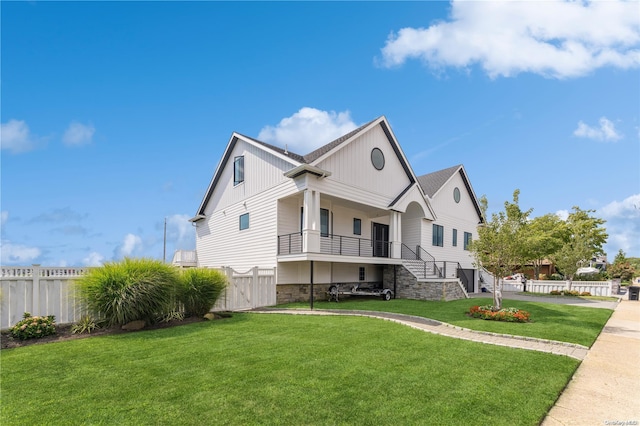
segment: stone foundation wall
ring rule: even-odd
[[[276,286],[276,303],[279,304],[297,302],[310,302],[310,296],[311,284],[283,284]],[[325,284],[314,284],[314,301],[328,300],[327,292],[331,284],[327,283]]]
[[[417,278],[402,265],[384,265],[383,276],[385,287],[393,288],[394,280],[394,271],[395,269],[396,291],[395,298],[400,298],[418,300],[423,300],[446,301],[462,299],[466,297],[457,279],[438,279],[423,281],[418,281]]]

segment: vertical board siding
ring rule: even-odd
[[[212,212],[224,209],[254,196],[267,189],[280,184],[288,179],[282,175],[295,166],[284,160],[239,139],[231,154],[230,159],[221,172],[220,178],[205,209],[205,214],[208,215]],[[244,155],[244,182],[234,186],[233,172],[234,172],[233,158]]]
[[[392,200],[408,186],[410,181],[386,136],[379,125],[365,133],[341,148],[338,152],[323,160],[317,165],[322,169],[330,171],[332,175],[326,180],[339,182],[358,189],[360,193],[380,194],[388,199]],[[375,169],[371,162],[371,150],[377,147],[382,151],[385,159],[385,167],[381,170]]]

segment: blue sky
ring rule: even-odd
[[[385,115],[417,176],[463,163],[477,196],[487,195],[490,211],[500,210],[516,188],[521,189],[520,206],[536,215],[570,211],[573,206],[596,211],[595,215],[606,220],[610,239],[605,247],[611,261],[620,248],[629,256],[640,257],[640,2],[569,3],[551,2],[318,2],[232,2],[1,2],[1,250],[2,265],[84,266],[135,256],[163,258],[163,221],[167,220],[167,260],[176,249],[194,249],[196,237],[188,219],[194,215],[233,130],[303,154],[380,115]]]

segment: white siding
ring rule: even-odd
[[[431,202],[438,219],[434,222],[424,220],[422,224],[422,245],[425,250],[435,257],[437,261],[455,261],[460,263],[463,268],[474,268],[471,253],[464,249],[464,232],[472,233],[473,238],[477,238],[477,229],[479,218],[474,206],[471,195],[467,190],[463,178],[457,172],[435,195]],[[432,223],[444,226],[444,242],[443,247],[432,246]],[[460,190],[461,198],[459,203],[455,203],[453,193],[455,186]],[[452,229],[457,229],[457,247],[452,245]]]
[[[341,148],[332,155],[319,163],[318,167],[329,171],[333,174],[326,179],[327,183],[335,182],[337,188],[341,188],[343,194],[349,187],[357,190],[353,194],[357,197],[374,194],[382,197],[387,205],[394,199],[409,185],[410,181],[390,143],[380,126],[376,126]],[[384,153],[385,165],[382,170],[376,170],[371,163],[371,150],[377,147]]]
[[[248,198],[207,214],[207,218],[196,223],[196,248],[198,255],[199,266],[210,267],[230,266],[241,272],[255,266],[263,267],[276,267],[277,243],[277,200],[291,193],[296,190],[291,181],[287,180],[283,183]],[[239,216],[245,213],[249,213],[249,229],[239,230]],[[245,180],[249,178],[245,171]]]
[[[239,139],[235,145],[227,163],[221,173],[220,178],[205,209],[205,214],[208,215],[212,212],[220,210],[256,195],[290,179],[283,176],[284,172],[292,169],[293,165],[282,159],[277,157],[266,151]],[[234,157],[244,156],[244,182],[234,186]]]

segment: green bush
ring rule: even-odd
[[[38,338],[50,335],[56,334],[55,322],[55,318],[53,315],[45,316],[33,316],[29,313],[25,312],[22,320],[15,324],[10,330],[12,336],[24,340],[34,338]]]
[[[85,315],[76,323],[72,325],[71,330],[72,334],[81,334],[86,333],[90,334],[91,332],[101,328],[102,322],[89,315]]]
[[[175,268],[160,261],[149,259],[136,259],[126,258],[122,261],[107,263],[102,267],[94,269],[76,282],[88,307],[95,316],[103,317],[108,325],[123,325],[134,320],[142,320],[153,322],[158,316],[162,316],[174,309],[175,305],[175,293],[179,277]]]
[[[580,294],[581,293],[575,290],[563,290],[562,293],[563,295],[568,296],[579,296]]]
[[[185,313],[189,315],[201,316],[209,312],[213,307],[227,284],[226,276],[219,271],[211,269],[194,268],[185,270],[180,277],[179,283],[178,298],[179,302],[183,304]]]

